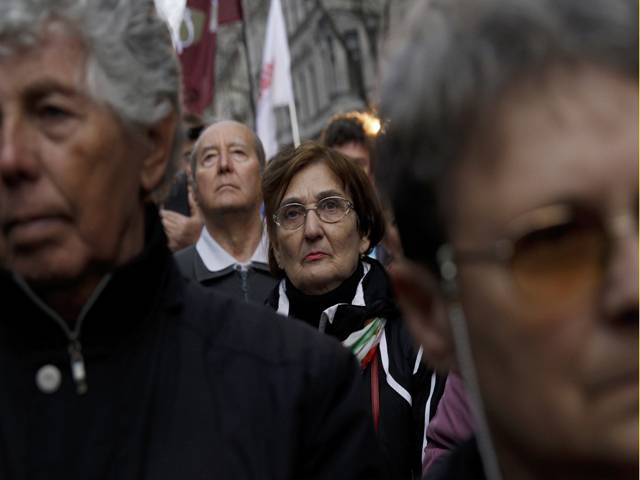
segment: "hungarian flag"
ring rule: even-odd
[[[180,31],[180,44],[178,49],[181,63],[184,89],[184,103],[187,111],[200,114],[213,101],[216,42],[217,25],[242,20],[242,9],[241,0],[188,0],[184,13]]]

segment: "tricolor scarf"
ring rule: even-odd
[[[377,350],[377,346],[380,341],[386,321],[386,319],[377,317],[371,320],[364,328],[352,333],[342,342],[345,347],[349,348],[359,361],[361,368],[365,368],[367,364],[371,361]]]

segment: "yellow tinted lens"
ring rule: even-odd
[[[603,230],[594,225],[581,225],[576,222],[552,226],[526,235],[516,242],[512,264],[512,270],[517,284],[525,295],[534,297],[539,301],[553,303],[562,303],[589,294],[597,285],[601,278],[606,247],[606,237]]]

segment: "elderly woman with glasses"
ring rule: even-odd
[[[424,434],[428,421],[435,409],[444,382],[423,365],[421,351],[415,347],[399,316],[384,269],[378,262],[366,256],[384,235],[384,221],[381,206],[371,183],[360,167],[336,151],[314,143],[307,143],[297,148],[283,151],[270,162],[265,171],[262,184],[270,245],[269,260],[272,272],[282,280],[266,302],[280,314],[298,319],[342,342],[359,359],[367,389],[367,406],[371,411],[382,452],[382,467],[387,479],[409,479],[419,476]]]

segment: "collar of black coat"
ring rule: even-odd
[[[128,336],[144,330],[144,326],[154,321],[154,313],[161,309],[179,308],[182,303],[182,289],[178,285],[181,278],[173,261],[156,207],[148,204],[145,209],[145,246],[141,254],[112,272],[111,278],[90,308],[82,325],[80,340],[84,348],[91,346],[113,346]],[[52,318],[36,305],[23,289],[17,284],[11,273],[5,270],[0,276],[0,288],[6,295],[5,313],[0,321],[0,326],[14,343],[45,348],[68,344],[68,340],[61,328]]]
[[[347,338],[349,334],[364,327],[367,321],[377,317],[384,318],[388,321],[393,321],[399,318],[399,312],[396,306],[388,276],[383,266],[376,260],[365,256],[362,261],[368,263],[371,267],[362,282],[365,306],[347,305],[340,305],[336,310],[333,320],[326,328],[326,333],[331,335],[342,341]]]
[[[361,282],[364,272],[362,262],[358,262],[358,264],[352,275],[344,281],[336,288],[323,294],[317,295],[309,295],[304,293],[295,287],[288,278],[285,279],[286,289],[286,294],[289,301],[289,315],[304,321],[315,328],[319,326],[321,314],[327,309],[337,304],[351,303],[355,297],[359,283]]]
[[[195,277],[198,282],[202,283],[211,280],[227,276],[236,272],[241,268],[239,264],[229,266],[221,270],[213,271],[208,270],[199,254],[195,248],[196,247],[190,247],[193,248]],[[265,263],[253,261],[246,265],[251,269],[263,272],[268,275],[270,275],[269,266]]]

